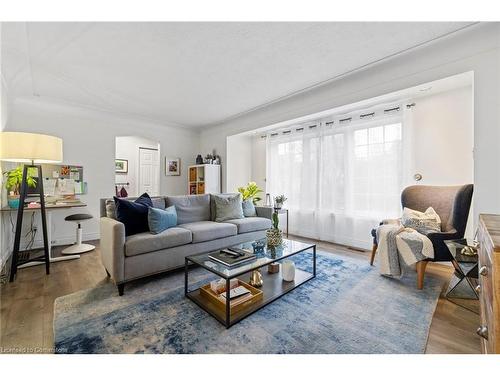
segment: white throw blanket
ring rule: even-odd
[[[378,249],[380,266],[380,274],[390,276],[402,276],[402,270],[400,260],[403,260],[404,264],[410,266],[421,260],[428,258],[434,258],[434,249],[432,243],[428,237],[411,228],[406,228],[402,226],[399,220],[391,220],[378,227],[377,232]]]

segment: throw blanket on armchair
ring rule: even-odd
[[[380,274],[390,276],[402,276],[401,260],[408,266],[412,265],[423,259],[430,258],[434,258],[434,249],[431,241],[424,235],[411,228],[407,228],[402,225],[399,220],[393,220],[380,225],[377,230],[378,251],[380,264]]]

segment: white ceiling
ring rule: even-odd
[[[161,123],[192,127],[212,125],[239,114],[348,72],[464,27],[469,23],[446,22],[440,23],[333,23],[3,23],[1,37],[2,74],[13,97],[27,97],[38,96],[46,99],[150,119]]]

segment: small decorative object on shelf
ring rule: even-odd
[[[272,217],[272,223],[273,227],[272,228],[267,230],[266,232],[267,242],[268,246],[272,247],[279,246],[282,242],[282,232],[279,228],[279,219],[278,214],[277,212],[273,212]]]
[[[284,281],[289,282],[293,281],[295,277],[295,265],[293,261],[289,260],[284,260],[282,264],[282,276]]]
[[[260,269],[256,269],[258,270],[253,270],[249,281],[249,284],[254,287],[261,287],[263,284],[263,278]]]
[[[277,209],[281,209],[284,203],[287,199],[284,195],[279,195],[274,198],[274,207]]]
[[[265,246],[265,242],[261,240],[257,240],[259,241],[254,241],[252,244],[253,249],[254,253],[258,253],[264,251]]]
[[[272,263],[268,265],[268,273],[278,273],[280,268],[280,264],[278,263]]]
[[[203,164],[203,156],[202,158],[201,154],[198,154],[196,158],[196,164]]]

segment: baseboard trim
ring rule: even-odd
[[[74,234],[73,235],[61,236],[56,237],[51,239],[52,246],[72,245],[76,242],[76,238]],[[97,232],[92,233],[83,233],[83,241],[99,240],[100,234]],[[39,239],[34,242],[32,249],[43,248],[43,239]],[[23,247],[23,244],[20,245]]]

